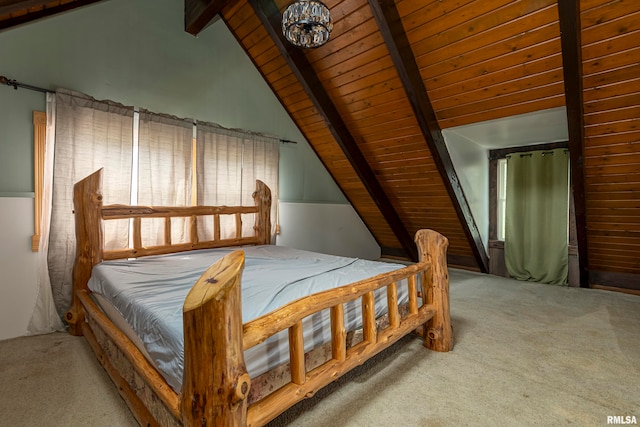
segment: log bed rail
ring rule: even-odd
[[[101,311],[91,297],[87,285],[91,268],[104,259],[186,251],[188,244],[198,248],[260,243],[269,241],[269,223],[270,193],[267,186],[259,182],[254,197],[256,207],[242,208],[242,213],[256,213],[255,236],[242,237],[240,224],[233,244],[217,236],[212,240],[200,242],[197,235],[197,215],[235,214],[237,223],[241,222],[235,207],[228,207],[166,208],[120,206],[116,205],[102,207],[101,170],[77,183],[74,189],[77,241],[73,301],[67,316],[71,334],[84,335],[141,425],[264,425],[299,401],[312,396],[320,389],[369,359],[412,331],[420,330],[426,347],[438,351],[449,351],[454,347],[450,320],[446,258],[447,239],[433,230],[419,230],[415,238],[420,258],[418,263],[378,276],[302,298],[250,322],[242,323],[241,280],[244,264],[244,251],[236,250],[214,263],[198,280],[186,297],[183,308],[184,332],[184,368],[182,389],[179,394],[172,390],[136,347]],[[290,381],[272,393],[250,404],[248,398],[252,380],[247,373],[243,352],[282,331],[288,331]],[[147,248],[141,246],[139,218],[149,216],[162,217],[191,217],[191,242],[175,245],[165,238],[165,245]],[[331,350],[328,361],[306,370],[302,319],[327,309],[331,319]],[[134,218],[134,248],[121,251],[102,251],[102,221],[108,218]],[[106,336],[122,354],[140,379],[147,385],[164,408],[160,411],[149,404],[138,384],[133,384],[112,360],[97,337]],[[343,304],[357,300],[361,303],[362,341],[347,347]],[[386,288],[387,323],[382,327],[376,323],[374,290]],[[407,313],[401,314],[398,303],[398,286],[407,286],[409,299]]]

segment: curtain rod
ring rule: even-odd
[[[26,84],[18,82],[14,79],[10,79],[4,76],[0,76],[0,85],[12,86],[16,91],[19,87],[22,88],[27,89],[44,93],[48,93],[52,91],[39,87]],[[297,144],[297,142],[290,140],[278,138],[273,138],[278,140],[282,143],[286,143]],[[156,113],[146,112],[149,114],[158,114]]]
[[[30,85],[18,82],[15,80],[8,79],[8,78],[4,76],[0,76],[0,84],[3,85],[12,86],[17,91],[18,87],[35,91],[46,93],[50,92],[49,90],[35,86]]]

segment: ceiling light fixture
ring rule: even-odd
[[[296,0],[287,7],[283,14],[282,21],[282,30],[284,35],[290,43],[296,46],[306,48],[313,48],[318,47],[324,44],[329,40],[333,25],[329,10],[325,4],[320,1],[314,0]]]

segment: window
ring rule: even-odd
[[[497,210],[496,214],[497,218],[497,225],[496,229],[497,233],[497,240],[505,241],[505,224],[506,202],[507,167],[506,157],[501,159],[498,159],[497,184]]]
[[[194,171],[194,136],[193,121],[141,110],[134,121],[134,109],[111,101],[98,101],[89,96],[59,89],[55,96],[56,126],[55,157],[52,190],[51,235],[49,241],[49,270],[56,307],[68,307],[70,303],[73,255],[75,248],[72,196],[74,183],[101,168],[105,168],[102,186],[104,204],[133,204],[163,206],[192,205],[195,199],[192,184],[205,174],[214,177],[209,180],[201,179],[208,188],[198,187],[203,196],[229,194],[226,205],[253,204],[252,194],[256,178],[261,178],[272,190],[272,197],[277,201],[278,175],[278,140],[275,138],[198,122],[197,129],[211,128],[211,134],[222,134],[215,147],[230,145],[243,146],[242,157],[220,158],[216,163],[196,153],[197,176]],[[129,247],[129,221],[109,221],[104,230],[105,249]],[[233,174],[245,179],[238,186],[223,188],[218,185],[214,178]],[[195,146],[212,150],[211,146],[197,137]],[[152,245],[157,235],[142,232],[148,239],[143,244]],[[197,203],[212,204],[205,198],[198,197]],[[172,225],[172,232],[181,233],[181,227]],[[276,219],[275,210],[277,204],[273,202],[272,217]],[[172,235],[172,242],[180,242],[179,236]],[[137,144],[133,142],[134,133],[137,137]],[[254,226],[247,221],[247,227]]]
[[[489,152],[489,240],[490,273],[502,276],[509,276],[506,267],[504,252],[506,221],[506,185],[508,173],[506,157],[513,154],[541,150],[553,150],[559,148],[568,148],[568,143],[564,142],[553,143],[491,150]],[[575,227],[569,227],[569,243],[575,239]],[[570,224],[573,219],[574,213],[570,209],[569,213]]]

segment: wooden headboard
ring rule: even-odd
[[[246,245],[271,244],[271,223],[270,219],[271,199],[271,191],[263,181],[256,180],[256,189],[253,194],[254,206],[194,206],[174,207],[119,205],[103,205],[102,186],[102,177],[103,169],[99,169],[74,185],[74,203],[76,246],[76,253],[73,274],[74,295],[77,290],[85,289],[93,267],[104,260],[120,259],[173,253],[198,249],[202,249]],[[133,243],[127,248],[108,250],[104,249],[104,225],[106,221],[131,219],[133,224],[129,241]],[[157,218],[164,219],[164,238],[162,244],[144,247],[141,224],[143,218]],[[187,241],[171,242],[171,218],[189,218]],[[235,236],[230,238],[221,238],[220,227],[220,218],[227,216],[235,219]],[[243,236],[242,215],[255,214],[255,222],[252,235]],[[213,221],[213,238],[205,238],[199,234],[198,221]]]

